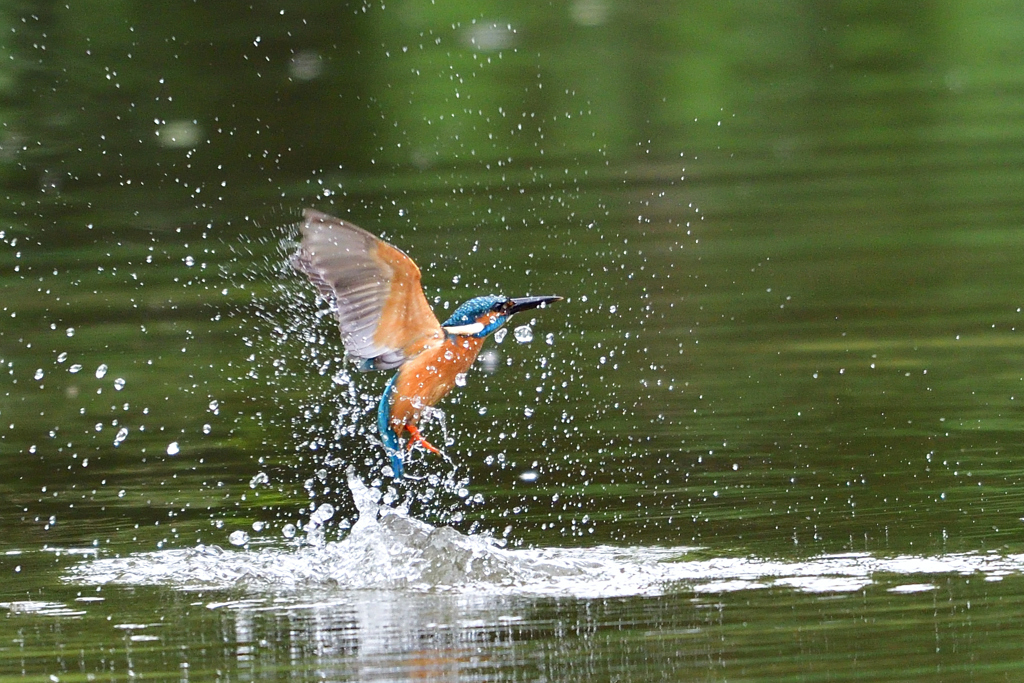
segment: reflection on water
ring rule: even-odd
[[[81,628],[122,633],[124,657],[135,664],[167,668],[168,653],[194,676],[225,667],[243,680],[270,680],[281,667],[356,680],[520,680],[527,670],[531,680],[651,680],[651,676],[719,670],[725,679],[754,668],[778,676],[771,662],[778,656],[829,672],[891,681],[890,663],[934,667],[965,650],[1003,656],[998,641],[975,643],[963,633],[1001,619],[984,605],[999,598],[1005,578],[1008,596],[1018,592],[1024,556],[992,553],[882,557],[863,554],[820,556],[801,561],[747,557],[691,559],[700,549],[622,548],[503,550],[489,541],[429,527],[392,513],[378,520],[360,521],[346,540],[309,548],[222,551],[202,548],[80,561],[65,574],[65,582],[83,589],[74,603],[23,602],[0,605],[14,617],[60,616],[84,622]],[[131,603],[151,585],[167,606],[158,618]],[[167,624],[182,623],[217,638],[218,652],[194,643],[195,635],[167,630]],[[835,638],[832,629],[856,630],[859,638]],[[129,646],[148,641],[158,649],[134,653]],[[882,648],[887,658],[859,659]],[[79,666],[95,665],[84,656]]]
[[[849,665],[831,662],[829,652],[851,656],[881,640],[891,657],[920,658],[921,637],[945,643],[970,616],[970,601],[956,595],[973,582],[982,587],[1024,574],[1024,556],[993,553],[880,556],[863,553],[817,556],[802,560],[743,557],[703,557],[700,548],[627,547],[504,549],[490,537],[463,535],[450,528],[435,528],[379,503],[381,493],[364,485],[351,470],[347,478],[360,518],[343,541],[324,542],[321,528],[309,528],[305,542],[289,547],[229,550],[208,546],[99,559],[92,549],[63,575],[66,584],[81,589],[73,604],[26,600],[0,604],[12,618],[63,618],[96,623],[105,614],[117,614],[105,627],[121,631],[129,669],[144,658],[167,667],[165,652],[173,652],[184,679],[226,666],[242,680],[271,679],[281,667],[356,680],[430,679],[517,680],[527,670],[538,680],[596,680],[624,676],[623,680],[649,680],[652,671],[681,673],[711,666],[733,670],[731,643],[750,637],[808,663],[840,671]],[[927,630],[892,634],[884,617],[875,628],[861,629],[861,642],[830,643],[828,633],[807,630],[807,619],[849,621],[861,611],[885,615],[898,600],[903,614],[923,608],[932,610]],[[115,607],[148,586],[176,605],[155,621],[137,621]],[[188,635],[168,633],[164,619],[218,634],[221,651],[214,657]],[[212,627],[192,611],[221,616]],[[787,637],[787,627],[805,632],[797,642]],[[146,642],[158,650],[132,652]],[[778,615],[778,603],[786,604],[789,616]],[[83,653],[80,668],[93,665]]]

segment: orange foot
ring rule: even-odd
[[[407,424],[403,427],[411,434],[411,436],[407,445],[407,450],[409,450],[415,445],[420,445],[430,452],[437,454],[441,454],[441,451],[427,441],[422,435],[418,429],[414,424]]]

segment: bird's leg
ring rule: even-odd
[[[406,449],[410,449],[415,445],[420,445],[429,451],[437,454],[441,454],[441,451],[427,441],[423,436],[415,425],[410,423],[405,425],[404,427],[411,435]]]

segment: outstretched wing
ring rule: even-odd
[[[406,254],[355,225],[308,208],[300,226],[301,242],[292,262],[294,267],[307,275],[334,310],[341,332],[342,341],[348,356],[362,361],[362,369],[389,369],[397,367],[426,349],[442,342],[444,334],[423,293],[419,268]]]

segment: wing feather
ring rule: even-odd
[[[305,274],[332,308],[338,321],[343,344],[348,355],[363,362],[361,368],[393,369],[423,351],[443,342],[444,334],[423,293],[419,268],[406,254],[355,225],[307,208],[300,226],[302,240],[292,262],[294,267]]]

